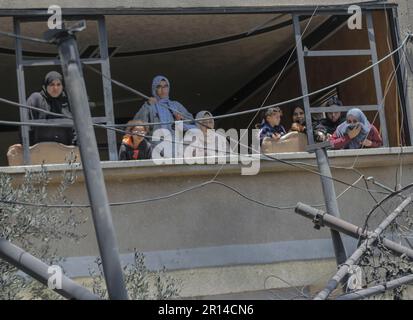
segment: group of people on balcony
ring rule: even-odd
[[[158,76],[153,79],[152,86],[152,95],[138,111],[132,120],[128,122],[119,152],[119,160],[150,159],[155,142],[151,138],[153,133],[156,129],[163,128],[169,130],[173,138],[175,122],[183,120],[182,124],[184,132],[196,127],[203,132],[205,145],[212,135],[207,135],[207,130],[215,127],[213,115],[208,111],[201,111],[195,117],[179,102],[170,99],[170,83],[166,77]],[[334,149],[354,149],[376,147],[382,146],[382,139],[376,127],[370,123],[365,115],[360,109],[355,108],[348,111],[346,115],[339,112],[326,112],[326,117],[313,123],[313,130],[316,142],[330,141]],[[27,105],[58,114],[71,115],[69,103],[64,89],[62,76],[58,72],[52,71],[46,75],[41,91],[33,93],[27,101]],[[279,141],[287,132],[281,123],[282,115],[281,108],[266,108],[260,126],[259,136],[261,145],[264,141]],[[69,127],[62,127],[57,126],[46,129],[39,127],[33,127],[30,133],[30,143],[34,144],[40,142],[53,141],[68,145],[76,144],[76,137],[75,130]],[[298,106],[293,110],[292,123],[289,132],[295,131],[306,134],[306,123],[304,109]],[[30,109],[30,118],[45,120],[59,117]],[[331,98],[325,106],[342,106],[341,101],[336,98]]]
[[[359,108],[353,108],[348,111],[345,116],[342,112],[326,112],[326,117],[319,120],[313,121],[313,125],[314,141],[319,142],[330,141],[333,149],[349,149],[372,148],[377,148],[382,146],[383,142],[379,132],[375,126],[369,122],[365,114]],[[287,133],[285,129],[281,124],[282,111],[279,107],[266,109],[260,128],[260,143],[262,144],[264,140],[277,142]],[[291,129],[287,132],[297,132],[306,134],[307,130],[306,125],[305,113],[303,108],[299,106],[294,108]],[[342,102],[335,97],[328,100],[325,104],[326,107],[333,106],[343,106]]]

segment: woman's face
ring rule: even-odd
[[[205,133],[206,133],[208,129],[214,129],[214,119],[211,118],[207,118],[199,122],[200,124],[200,129]]]
[[[47,87],[47,91],[50,96],[54,98],[55,98],[59,97],[62,93],[63,89],[63,86],[60,80],[53,80]]]
[[[160,97],[162,99],[170,97],[169,96],[169,87],[166,81],[164,80],[162,80],[156,88],[156,92],[159,98]]]
[[[341,113],[339,112],[329,112],[328,111],[327,116],[330,120],[330,121],[334,123],[338,121],[340,117]]]
[[[347,123],[352,125],[353,126],[357,125],[359,121],[357,118],[352,115],[348,115],[347,118]]]
[[[347,124],[349,125],[349,129],[354,129],[360,122],[355,116],[349,115],[347,117]]]
[[[305,121],[305,117],[304,110],[302,108],[298,107],[297,106],[294,110],[293,115],[293,122],[298,122],[298,123],[303,125]]]

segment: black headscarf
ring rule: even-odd
[[[57,113],[62,113],[62,108],[69,108],[68,99],[63,89],[62,92],[58,97],[54,97],[50,96],[47,90],[47,88],[53,81],[58,80],[62,83],[62,87],[63,85],[63,78],[61,74],[55,71],[50,71],[45,77],[42,88],[41,94],[50,106],[50,111]],[[53,118],[55,117],[49,115],[48,118]]]
[[[32,93],[28,100],[28,104],[44,110],[66,115],[70,115],[70,109],[67,97],[64,91],[57,97],[51,97],[47,91],[47,88],[53,81],[58,80],[63,84],[63,79],[60,73],[53,71],[46,75],[43,83],[41,92]],[[48,128],[36,127],[32,127],[30,139],[32,144],[40,142],[48,142],[53,141],[69,145],[74,144],[75,137],[73,128],[67,127],[52,127]],[[43,114],[37,111],[32,111],[31,115],[32,119],[50,119],[61,118],[57,116],[47,114]]]

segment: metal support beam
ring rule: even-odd
[[[346,221],[335,217],[321,210],[312,207],[302,203],[298,203],[296,207],[295,212],[306,218],[310,219],[316,224],[315,228],[319,228],[322,226],[328,227],[342,233],[350,236],[357,239],[362,238],[366,238],[372,236],[372,233]],[[382,243],[386,248],[390,250],[394,253],[398,255],[406,255],[409,259],[413,261],[413,250],[409,248],[388,239],[382,237]]]
[[[345,112],[353,108],[358,108],[363,111],[377,111],[379,106],[375,105],[359,105],[357,106],[340,106],[320,107],[314,107],[310,108],[311,113],[333,112]]]
[[[51,275],[47,272],[50,266],[11,243],[5,239],[0,238],[0,257],[17,268],[21,270],[46,286],[48,285],[48,280]],[[86,300],[98,300],[100,298],[85,288],[64,275],[62,275],[62,288],[53,290],[64,297],[69,299]]]
[[[98,7],[94,8],[65,8],[64,11],[65,16],[90,16],[98,14],[113,15],[162,15],[207,14],[265,14],[289,13],[293,12],[297,14],[311,16],[315,8],[315,4],[307,5],[298,5],[294,4],[281,6],[275,2],[272,6],[252,5],[244,6],[205,6],[205,5],[186,7],[174,6],[161,6],[153,8],[131,7],[133,6],[102,8]],[[28,9],[24,10],[18,9],[1,9],[0,16],[6,16],[19,15],[27,17],[49,17],[46,9]],[[317,15],[342,15],[349,16],[348,5],[319,5]],[[383,10],[383,5],[382,1],[374,1],[356,3],[364,10]],[[389,3],[385,5],[390,8],[396,5],[395,3]],[[179,1],[174,2],[179,4]]]
[[[73,117],[78,138],[83,170],[91,206],[93,220],[94,224],[106,282],[110,299],[128,299],[121,267],[118,248],[110,210],[107,195],[103,174],[100,162],[96,139],[92,123],[85,83],[84,81],[77,44],[72,31],[68,30],[57,30],[53,37],[58,46],[67,93],[72,110]],[[83,30],[79,26],[76,30]]]
[[[371,50],[304,50],[304,56],[307,57],[325,57],[344,56],[367,56],[371,55]]]
[[[386,120],[384,106],[385,101],[383,101],[383,94],[381,82],[380,72],[379,65],[377,65],[378,57],[376,45],[376,41],[373,22],[372,14],[371,10],[366,13],[367,17],[368,35],[370,46],[372,60],[372,64],[377,64],[373,67],[373,71],[376,93],[377,104],[379,105],[379,109],[378,109],[380,121],[381,133],[383,140],[383,146],[388,148],[389,144],[388,137]]]
[[[104,15],[98,19],[100,56],[102,61],[101,65],[103,77],[102,76],[105,109],[105,113],[107,120],[107,124],[110,125],[115,123],[113,107],[112,87],[111,78],[110,66],[108,50],[108,45],[106,25]],[[116,141],[116,135],[115,131],[111,130],[107,130],[107,136],[109,156],[109,160],[114,161],[118,160],[118,153]]]
[[[375,35],[371,10],[366,12],[367,18],[368,34],[370,49],[366,50],[362,49],[358,50],[307,50],[303,51],[302,38],[298,14],[293,14],[293,22],[296,44],[297,59],[298,61],[301,86],[303,95],[308,95],[308,88],[304,57],[316,57],[339,56],[362,56],[371,55],[372,64],[375,64],[373,71],[374,81],[376,93],[377,105],[367,106],[363,107],[364,111],[378,110],[380,118],[381,133],[383,140],[383,146],[388,147],[389,145],[387,127],[385,113],[379,66],[376,64],[378,60]],[[309,97],[304,97],[303,102],[306,115],[307,136],[309,145],[313,145],[314,141],[311,114],[313,113],[324,112],[324,110],[320,110],[320,108],[310,108]],[[339,111],[347,111],[343,109]]]
[[[381,234],[398,216],[411,202],[411,198],[409,197],[401,203],[393,212],[386,217],[386,218],[378,227],[367,240],[364,240],[357,250],[353,253],[339,269],[335,275],[329,280],[325,289],[318,293],[314,299],[317,300],[323,300],[327,299],[330,294],[335,290],[337,286],[347,275],[351,266],[355,265],[357,262],[363,255],[367,249],[377,241],[377,239]]]
[[[22,65],[27,67],[48,66],[60,66],[61,64],[60,60],[58,59],[27,59],[27,60],[20,61]],[[103,59],[99,59],[89,58],[87,59],[81,59],[81,62],[85,64],[101,64]]]
[[[306,119],[307,137],[309,145],[314,145],[314,139],[310,106],[309,97],[307,96],[308,92],[308,88],[303,49],[299,18],[299,15],[293,15],[293,22],[295,35],[297,58],[299,66],[300,79],[303,98]],[[336,217],[340,217],[334,186],[328,161],[327,150],[318,148],[315,151],[319,169],[324,198],[327,210]],[[347,257],[344,245],[340,235],[337,231],[331,230],[332,239],[337,263],[339,265],[345,261]]]
[[[410,141],[410,145],[413,145],[413,115],[412,104],[409,98],[408,85],[408,70],[404,61],[403,56],[407,59],[409,58],[405,48],[401,51],[399,50],[395,55],[395,66],[400,62],[400,67],[397,73],[397,77],[399,85],[399,91],[401,106],[405,110],[404,120],[407,124],[409,141]],[[397,7],[392,9],[391,14],[389,18],[390,22],[390,30],[392,30],[393,34],[394,47],[399,47],[401,42],[401,37],[397,11]],[[411,76],[413,77],[413,73]]]
[[[92,16],[87,19],[97,20],[98,24],[100,58],[89,58],[81,59],[82,63],[88,65],[97,64],[101,65],[103,77],[102,76],[105,111],[106,124],[115,124],[113,105],[112,89],[110,80],[110,63],[109,59],[107,33],[104,16]],[[24,67],[55,66],[61,65],[61,61],[55,58],[41,59],[29,59],[23,60],[22,51],[21,39],[16,38],[16,70],[18,82],[19,98],[19,103],[26,104],[25,80],[24,73]],[[116,139],[116,134],[114,130],[107,130],[107,140],[109,152],[109,160],[114,161],[118,160],[118,153]],[[21,132],[24,154],[24,164],[30,164],[29,126],[21,126]],[[22,122],[29,122],[29,111],[20,107],[20,118]],[[20,35],[20,25],[21,21],[16,17],[14,20],[14,32]],[[44,21],[45,17],[32,17],[32,19],[26,19],[23,21]],[[68,20],[73,20],[73,17],[67,17]]]
[[[47,124],[48,123],[54,124],[73,125],[73,120],[69,119],[61,118],[57,118],[55,119],[47,119]],[[107,118],[105,117],[92,117],[92,122],[95,123],[105,123],[107,122]],[[43,119],[37,119],[33,120],[28,120],[29,123],[45,123],[46,121]]]
[[[296,51],[299,68],[300,79],[302,94],[304,96],[303,101],[305,112],[306,121],[307,133],[308,144],[310,145],[314,144],[314,139],[313,135],[312,122],[310,108],[310,104],[309,97],[307,96],[309,92],[308,88],[304,56],[303,50],[301,28],[300,23],[298,15],[293,15],[293,23],[295,36],[296,46]]]
[[[25,84],[24,69],[22,63],[23,59],[22,52],[22,46],[21,39],[16,37],[15,40],[16,66],[17,81],[19,100],[19,104],[26,104],[26,91]],[[28,126],[21,126],[21,136],[23,148],[23,160],[25,165],[31,165],[30,152],[29,148],[30,144],[29,133],[30,127]],[[29,121],[29,111],[26,109],[21,107],[19,108],[20,116],[20,121],[25,122]],[[14,32],[16,35],[20,35],[20,22],[17,18],[13,18],[14,28]]]
[[[327,211],[337,218],[340,218],[340,214],[337,201],[334,184],[333,182],[330,168],[326,148],[321,149],[319,148],[315,150],[315,152],[319,170],[321,177],[320,177],[322,185],[324,199],[326,206]],[[337,264],[337,265],[341,265],[347,258],[346,250],[345,249],[342,238],[339,232],[331,229],[331,233]]]

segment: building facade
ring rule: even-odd
[[[395,50],[411,30],[413,4],[409,0],[385,1],[318,0],[255,1],[253,6],[241,1],[116,1],[116,8],[106,1],[53,1],[63,7],[63,15],[87,19],[89,29],[78,37],[80,56],[89,61],[107,59],[111,77],[135,88],[149,88],[151,77],[164,71],[173,81],[172,88],[192,113],[209,108],[215,116],[260,106],[266,94],[268,104],[290,99],[303,93],[303,73],[295,57],[290,61],[288,57],[297,44],[294,14],[309,37],[302,36],[303,52],[327,50],[368,50],[370,55],[311,57],[306,64],[306,81],[311,92],[348,77]],[[112,213],[123,263],[131,261],[134,248],[145,253],[149,268],[159,269],[165,266],[174,277],[183,281],[183,297],[228,297],[275,298],[266,290],[305,286],[310,292],[322,286],[336,268],[329,229],[315,230],[312,222],[294,214],[295,203],[323,204],[323,194],[319,176],[305,169],[316,165],[314,154],[299,152],[272,155],[284,161],[305,163],[298,168],[278,161],[261,160],[259,174],[241,176],[242,158],[231,164],[173,164],[155,165],[151,160],[119,162],[116,155],[121,135],[96,131],[101,153],[103,171],[110,202],[117,202],[160,197],[201,184],[213,178],[263,203],[291,207],[283,210],[266,207],[242,198],[224,185],[210,184],[166,200],[113,207]],[[399,51],[379,65],[376,79],[373,71],[331,89],[343,102],[345,107],[365,106],[370,120],[387,132],[387,144],[382,149],[328,151],[334,178],[347,183],[335,183],[341,217],[360,226],[375,201],[366,194],[347,185],[365,186],[358,175],[344,168],[352,167],[390,187],[405,186],[413,180],[413,151],[411,135],[413,120],[413,63],[412,44],[408,43],[403,51]],[[11,79],[0,91],[8,99],[23,102],[30,90],[35,90],[46,71],[57,67],[55,48],[23,43],[20,59],[13,39],[6,39],[1,43],[0,64]],[[95,74],[85,72],[88,93],[96,106],[92,111],[92,116],[104,118],[104,123],[124,123],[132,117],[144,100],[127,94]],[[21,34],[40,37],[43,28],[38,20],[46,16],[47,1],[3,1],[0,7],[0,23],[6,31],[16,31],[16,20],[21,22]],[[98,248],[92,222],[91,218],[81,229],[88,235],[77,244],[56,243],[57,252],[66,258],[65,267],[70,277],[84,278],[98,253]],[[1,126],[0,141],[2,154],[0,171],[11,175],[18,184],[27,169],[39,171],[39,165],[7,166],[6,152],[9,146],[20,141],[20,131]],[[375,39],[374,57],[367,28],[369,18],[364,14],[362,30],[349,31],[347,9],[350,4],[360,4],[363,13],[370,13]],[[78,167],[78,179],[67,195],[74,203],[88,203],[83,173]],[[248,116],[224,120],[219,124],[225,128],[245,128],[252,118]],[[19,121],[24,113],[0,103],[3,120]],[[65,164],[47,164],[53,184],[57,185]],[[107,41],[106,53],[99,50],[99,32],[103,24],[107,32],[103,44]],[[286,121],[291,116],[294,102],[282,107]],[[356,246],[356,240],[345,237],[346,247],[350,253]],[[308,102],[313,108],[322,96],[317,96]],[[280,74],[276,89],[268,94],[272,85]],[[26,62],[24,74],[19,67],[19,58],[22,66]]]

